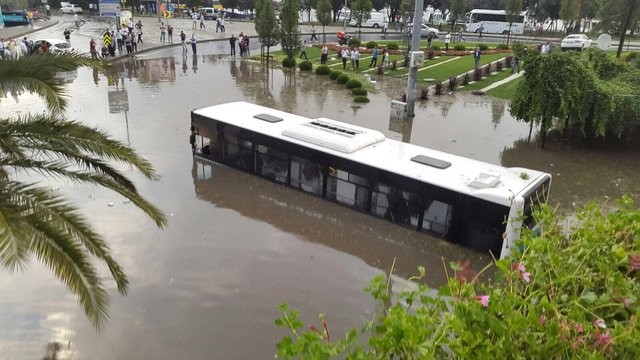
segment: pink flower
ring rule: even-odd
[[[625,297],[621,299],[621,303],[622,303],[625,309],[629,309],[630,305],[630,299],[627,297]]]
[[[631,271],[640,270],[640,254],[631,254],[628,256],[630,268]]]
[[[475,296],[474,299],[478,301],[484,308],[488,307],[490,298],[489,295],[478,295],[480,296]]]
[[[512,270],[518,270],[519,272],[520,278],[524,281],[522,282],[529,283],[531,280],[531,275],[530,273],[526,271],[524,264],[517,262],[512,265]]]
[[[600,318],[598,318],[594,320],[593,323],[594,326],[599,328],[606,329],[607,327],[607,326],[604,320]]]
[[[583,325],[580,323],[579,322],[576,326],[576,331],[577,333],[582,334],[584,330],[583,329]]]
[[[596,337],[595,343],[596,347],[602,349],[606,352],[610,351],[613,339],[607,330],[607,332],[605,333],[597,333],[597,339]]]
[[[540,315],[542,316],[539,316],[539,321],[540,325],[545,325],[546,323],[546,317],[544,315]]]
[[[572,349],[576,350],[585,343],[581,336],[578,336],[575,342],[571,344]]]

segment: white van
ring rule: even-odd
[[[370,17],[367,21],[362,23],[362,27],[382,28],[383,25],[385,21],[385,14],[381,12],[371,12]],[[357,26],[356,21],[356,20],[352,18],[353,19],[349,22],[350,26]]]
[[[203,15],[204,15],[205,20],[216,20],[220,15],[220,14],[219,10],[214,8],[208,7],[202,7],[204,8],[200,8],[199,13]]]

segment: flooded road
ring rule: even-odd
[[[56,341],[63,344],[59,359],[272,359],[275,345],[284,332],[274,327],[278,303],[285,302],[302,311],[304,321],[317,324],[317,313],[326,313],[330,329],[335,335],[370,318],[375,305],[362,290],[372,277],[388,270],[396,257],[396,274],[406,278],[419,264],[427,267],[427,283],[436,286],[444,281],[443,261],[468,260],[476,271],[489,261],[489,257],[228,168],[193,159],[188,141],[190,110],[222,102],[244,100],[310,117],[326,117],[376,129],[390,137],[506,166],[524,166],[553,173],[552,199],[568,210],[575,203],[630,193],[638,197],[640,181],[635,174],[640,152],[590,152],[578,149],[553,149],[542,151],[522,141],[528,134],[528,126],[510,118],[504,102],[461,94],[433,98],[416,106],[417,117],[411,122],[389,121],[389,103],[404,91],[404,83],[389,79],[374,79],[379,93],[369,95],[372,102],[361,107],[353,106],[351,93],[331,80],[310,74],[287,76],[280,70],[265,71],[260,65],[216,55],[186,56],[171,51],[168,57],[147,57],[115,65],[112,78],[86,69],[65,76],[71,94],[68,116],[104,129],[122,141],[128,142],[154,164],[162,179],[147,183],[136,173],[123,169],[133,177],[142,194],[165,211],[170,221],[166,230],[159,230],[142,213],[118,195],[93,187],[78,187],[71,183],[44,182],[80,204],[89,218],[110,243],[115,256],[130,276],[130,292],[126,297],[118,296],[113,283],[107,282],[112,299],[109,324],[103,332],[95,333],[75,300],[45,268],[33,260],[26,272],[13,275],[0,272],[0,359],[41,359],[47,343]],[[2,99],[2,115],[42,110],[42,103],[28,94]]]

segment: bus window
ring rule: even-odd
[[[428,205],[425,210],[423,218],[422,230],[435,233],[441,236],[445,236],[450,229],[453,209],[451,205],[433,199]]]
[[[260,150],[257,149],[256,153],[256,173],[282,183],[286,183],[288,175],[288,155],[282,152],[265,146],[260,146]]]
[[[327,192],[326,197],[349,206],[361,209],[368,209],[369,189],[369,180],[363,177],[345,171],[331,167],[329,169],[327,180]]]
[[[372,211],[375,215],[389,219],[396,223],[407,225],[418,228],[421,210],[420,197],[413,193],[406,191],[384,184],[378,183],[372,192]]]
[[[291,158],[290,173],[291,171],[290,185],[310,193],[318,195],[322,195],[323,178],[319,164],[313,162],[293,155]]]

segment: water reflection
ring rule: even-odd
[[[192,173],[196,196],[219,207],[235,210],[245,216],[265,222],[297,237],[315,243],[320,243],[343,252],[359,257],[371,266],[387,271],[397,257],[396,273],[403,277],[415,274],[417,266],[424,266],[428,269],[426,282],[434,286],[443,284],[445,280],[441,257],[444,255],[445,262],[461,260],[468,263],[470,269],[480,269],[490,261],[490,257],[426,235],[390,223],[339,205],[227,167],[204,160],[196,159],[193,164]]]

